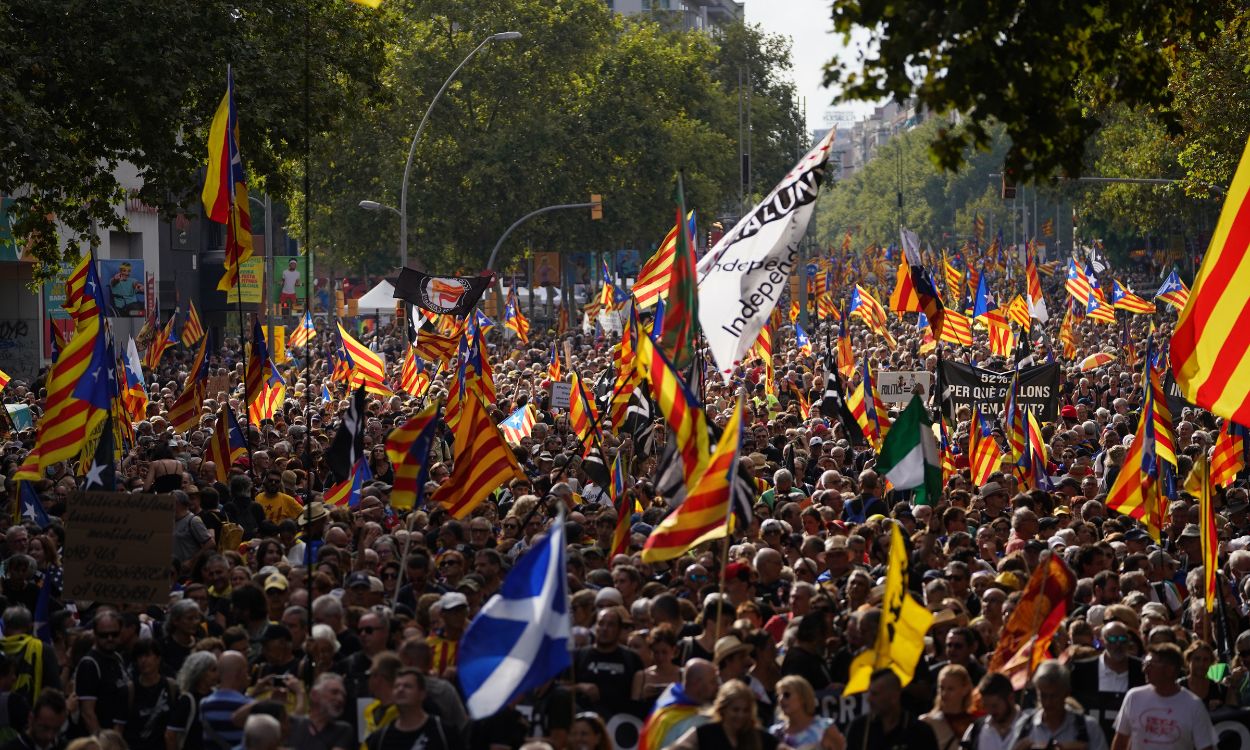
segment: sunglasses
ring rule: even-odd
[[[441,569],[459,565],[462,563],[458,560],[448,560],[440,563],[438,567]]]
[[[372,634],[381,630],[381,628],[368,626],[358,628],[359,632],[363,635],[368,635]]]
[[[1104,637],[1105,642],[1109,644],[1127,644],[1130,640],[1128,636],[1116,635]]]

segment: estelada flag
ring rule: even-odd
[[[432,276],[404,267],[394,285],[394,297],[403,300],[434,313],[461,316],[470,314],[489,286],[492,275],[472,276]]]
[[[1075,589],[1076,577],[1057,555],[1051,555],[1045,564],[1039,565],[1033,572],[1021,598],[1004,626],[1001,637],[989,665],[989,670],[1003,673],[1010,678],[1015,689],[1023,690],[1037,665],[1047,658],[1048,648],[1054,633],[1067,615]]]

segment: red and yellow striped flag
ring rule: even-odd
[[[201,341],[191,368],[184,384],[184,389],[171,407],[167,419],[176,432],[181,433],[198,426],[202,405],[206,395],[209,370],[209,364],[206,351],[209,336],[204,336]]]
[[[431,379],[423,362],[416,355],[413,347],[409,346],[401,369],[400,388],[413,396],[419,398],[425,394],[431,383]]]
[[[391,497],[391,506],[398,510],[411,510],[423,495],[424,485],[428,478],[429,456],[438,409],[438,403],[430,403],[426,408],[389,434],[385,444],[388,458],[394,466],[394,479]]]
[[[299,325],[295,326],[291,333],[287,343],[290,348],[296,348],[305,347],[308,343],[315,335],[315,329],[313,319],[310,312],[306,312]]]
[[[602,431],[598,424],[599,416],[598,411],[595,406],[593,396],[587,393],[587,389],[584,383],[577,373],[571,373],[572,392],[570,398],[569,420],[571,432],[586,446],[592,430],[598,438],[602,438]]]
[[[164,326],[154,335],[148,348],[145,352],[142,365],[155,373],[163,353],[174,344],[174,335],[173,331],[177,316],[173,314]]]
[[[202,195],[206,218],[226,226],[224,274],[216,287],[228,294],[238,286],[241,266],[253,255],[251,218],[247,183],[239,146],[238,118],[235,103],[232,71],[228,67],[226,92],[220,102],[211,124],[208,141],[208,161]]]
[[[960,297],[963,289],[964,275],[961,270],[954,266],[943,251],[943,273],[947,294],[948,307],[954,308],[958,306],[960,302]]]
[[[213,462],[217,479],[223,483],[228,480],[230,469],[238,459],[247,455],[247,448],[243,433],[228,403],[223,403],[219,411],[213,433],[208,442],[206,459]]]
[[[184,346],[189,348],[195,345],[205,334],[205,330],[193,300],[188,300],[188,310],[186,320],[180,338],[181,342]]]
[[[431,363],[445,363],[450,365],[455,360],[459,347],[462,331],[457,331],[454,335],[446,336],[430,331],[419,331],[413,345],[416,355]]]
[[[713,454],[700,469],[683,503],[653,530],[643,547],[642,558],[648,563],[673,559],[706,541],[723,537],[728,533],[728,529],[733,481],[737,471],[739,447],[741,441],[742,401],[741,396]]]
[[[381,383],[386,379],[384,363],[380,355],[372,351],[349,334],[339,321],[338,328],[345,349],[354,369],[361,374],[366,382]]]
[[[510,446],[506,443],[478,395],[471,389],[464,389],[461,393],[459,412],[454,439],[455,460],[450,478],[433,493],[431,500],[441,505],[456,519],[464,518],[492,492],[510,479],[525,477]]]
[[[897,312],[924,312],[912,278],[910,267],[905,258],[899,264],[896,276],[896,282],[889,300],[890,310]]]
[[[709,452],[709,443],[706,414],[696,398],[689,390],[672,364],[644,331],[638,329],[636,349],[634,360],[635,368],[639,377],[649,382],[653,399],[663,414],[668,428],[674,437],[683,461],[683,472],[687,486],[691,486],[702,464],[706,462]]]
[[[1250,185],[1250,145],[1248,141],[1226,197],[1215,231],[1171,340],[1171,355],[1177,384],[1186,399],[1218,416],[1243,424],[1250,424],[1250,377],[1245,376],[1250,357]]]
[[[0,390],[7,386],[11,379],[9,375],[0,369]]]
[[[613,462],[611,472],[611,481],[609,487],[609,494],[617,516],[617,523],[614,530],[608,557],[609,562],[619,554],[628,554],[634,501],[625,486],[625,473],[622,459],[623,455],[619,452]]]
[[[969,457],[972,483],[979,487],[988,482],[991,474],[1000,469],[1003,453],[997,442],[990,433],[989,427],[979,408],[975,408],[971,420],[969,442]]]
[[[676,223],[663,240],[657,250],[643,265],[631,290],[635,298],[635,304],[642,310],[654,305],[659,299],[667,298],[674,258],[676,257],[678,227]],[[693,233],[693,210],[687,213],[688,232]]]
[[[285,383],[279,380],[273,383],[267,382],[262,385],[259,393],[255,395],[252,402],[249,406],[249,417],[252,424],[257,424],[264,419],[272,419],[280,406],[284,403],[286,388]]]
[[[965,346],[972,346],[974,342],[971,319],[953,308],[947,308],[937,335],[940,341]]]
[[[1226,419],[1215,443],[1211,459],[1211,482],[1213,486],[1228,487],[1235,481],[1238,474],[1245,469],[1246,429]]]

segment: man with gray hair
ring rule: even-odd
[[[1050,747],[1052,742],[1065,748],[1075,741],[1088,750],[1107,750],[1106,738],[1096,719],[1068,709],[1066,701],[1071,692],[1070,673],[1067,667],[1055,660],[1047,660],[1038,666],[1032,681],[1040,708],[1023,714],[1017,725],[1014,740],[1008,747],[1013,747],[1022,741],[1027,741],[1027,747]]]
[[[278,750],[281,746],[281,726],[278,720],[272,716],[261,714],[249,715],[244,726],[242,747],[246,750]]]
[[[774,472],[773,479],[773,487],[763,493],[760,498],[770,509],[775,508],[793,493],[797,493],[806,498],[806,492],[800,487],[796,486],[792,472],[786,469],[779,469]]]

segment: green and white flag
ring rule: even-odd
[[[940,496],[942,477],[938,445],[924,406],[918,395],[914,395],[908,405],[892,424],[882,445],[876,469],[879,475],[889,480],[895,490],[915,489],[915,504],[934,505]]]

